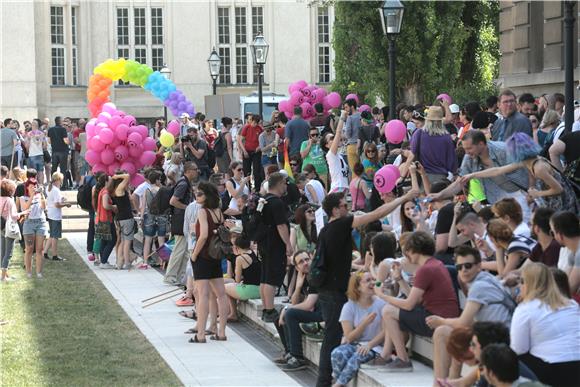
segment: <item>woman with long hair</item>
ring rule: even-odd
[[[205,343],[205,329],[209,308],[210,297],[216,297],[218,302],[219,323],[217,333],[211,336],[210,340],[227,341],[225,331],[229,309],[228,300],[225,290],[221,261],[210,257],[208,249],[212,239],[217,237],[215,233],[219,226],[223,224],[224,218],[220,208],[219,194],[216,187],[210,183],[200,182],[196,194],[196,200],[202,207],[198,214],[196,226],[196,244],[191,258],[195,281],[197,314],[197,331],[189,341],[191,343]]]
[[[244,177],[243,164],[241,161],[234,161],[229,166],[230,170],[230,174],[231,178],[225,182],[225,187],[229,194],[231,199],[229,204],[228,209],[232,211],[232,215],[241,210],[238,206],[237,201],[242,195],[250,195],[250,188],[251,176]]]
[[[113,203],[118,209],[115,216],[118,238],[116,249],[116,265],[118,270],[127,269],[131,268],[130,250],[131,244],[133,240],[135,223],[130,198],[129,185],[130,175],[124,171],[120,171],[113,175],[108,185],[107,189]]]
[[[16,222],[20,216],[27,214],[28,211],[18,213],[14,199],[14,195],[16,188],[16,184],[11,180],[7,179],[3,179],[0,183],[0,214],[2,218],[3,227],[5,222],[9,218]],[[1,274],[0,281],[10,281],[16,279],[8,275],[8,268],[9,262],[12,256],[14,243],[15,239],[10,238],[5,235],[5,227],[0,228],[0,246]]]
[[[526,133],[516,132],[506,142],[508,159],[511,163],[505,166],[492,168],[462,176],[463,182],[473,178],[488,178],[501,176],[524,167],[535,179],[535,186],[529,188],[527,192],[529,199],[534,201],[538,207],[548,207],[555,211],[568,210],[580,215],[580,205],[570,181],[563,176],[561,172],[546,159],[540,156],[541,148]]]
[[[117,211],[117,207],[113,203],[107,187],[111,179],[104,173],[101,172],[96,175],[96,184],[92,191],[93,197],[93,208],[95,208],[95,241],[93,247],[93,251],[96,255],[94,265],[100,265],[104,269],[111,269],[115,267],[108,263],[108,259],[117,241],[116,228],[113,221],[113,213]]]
[[[368,187],[366,183],[363,179],[364,173],[364,169],[363,165],[359,162],[354,165],[353,170],[353,177],[349,185],[349,189],[352,200],[351,207],[352,211],[364,211],[367,207],[367,202],[371,197],[372,192]]]
[[[544,114],[540,124],[538,130],[533,132],[534,140],[537,143],[542,147],[544,146],[546,142],[553,142],[554,130],[557,128],[561,121],[561,118],[555,110],[548,109]]]
[[[145,191],[145,198],[141,202],[140,215],[143,221],[144,246],[143,247],[143,262],[137,267],[140,269],[147,269],[150,267],[147,262],[147,261],[151,254],[152,243],[154,238],[157,237],[158,245],[162,247],[165,242],[165,237],[167,232],[168,216],[164,214],[157,215],[151,214],[151,206],[155,197],[155,196],[161,187],[161,172],[156,170],[151,170],[147,176],[151,186]]]
[[[372,189],[374,185],[373,181],[375,173],[381,168],[381,164],[378,153],[378,149],[376,144],[371,142],[366,145],[364,149],[364,156],[362,160],[364,171],[363,177],[369,189]]]
[[[46,205],[46,200],[43,193],[42,187],[39,186],[35,178],[30,178],[24,183],[25,195],[20,198],[20,207],[22,211],[28,211],[26,218],[23,225],[23,235],[25,242],[25,266],[28,278],[32,278],[32,256],[34,250],[36,257],[36,273],[38,278],[42,278],[43,254],[43,246],[48,230],[48,226],[45,215]]]
[[[290,238],[293,251],[303,250],[312,253],[316,250],[317,237],[314,208],[308,204],[303,204],[296,209],[294,215],[294,221],[295,225],[290,229]]]
[[[523,235],[518,235],[514,234],[513,229],[504,221],[500,219],[492,219],[487,226],[487,232],[491,240],[496,247],[496,267],[495,269],[500,277],[505,277],[508,273],[521,267],[530,254],[537,242]]]
[[[214,149],[216,153],[216,161],[219,172],[223,174],[227,174],[230,172],[229,167],[231,163],[234,159],[233,142],[231,131],[233,124],[232,118],[224,117],[221,120],[222,126],[219,134],[214,144]]]
[[[580,386],[580,335],[578,325],[580,318],[580,308],[576,302],[565,297],[561,293],[549,268],[542,263],[531,263],[522,268],[521,293],[522,301],[515,310],[511,325],[511,348],[518,354],[520,358],[537,376],[542,383],[553,386]]]
[[[425,219],[422,213],[423,211],[417,209],[417,205],[414,200],[410,200],[403,203],[400,207],[400,226],[396,227],[395,232],[397,237],[406,232],[413,232],[419,230],[427,230],[428,228],[427,224],[425,223]]]

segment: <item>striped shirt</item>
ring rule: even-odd
[[[508,255],[515,252],[521,252],[528,256],[530,255],[532,250],[535,246],[537,242],[530,238],[526,237],[522,235],[515,235],[511,240],[508,246],[506,253]]]

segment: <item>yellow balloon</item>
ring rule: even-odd
[[[169,147],[173,146],[175,140],[174,136],[170,133],[164,130],[163,130],[160,135],[159,139],[162,146],[163,145],[165,147]]]

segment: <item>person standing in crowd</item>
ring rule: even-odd
[[[380,133],[379,129],[376,124],[372,114],[368,111],[363,111],[361,114],[361,119],[362,125],[359,131],[359,149],[358,151],[360,155],[365,151],[366,146],[370,144],[379,145]]]
[[[302,118],[303,112],[301,107],[298,106],[294,108],[294,116],[285,126],[285,136],[286,145],[288,149],[288,153],[290,157],[300,154],[303,142],[308,140],[308,135],[310,128],[309,123]]]
[[[258,253],[262,261],[262,268],[260,286],[260,294],[262,299],[263,309],[262,321],[273,323],[279,319],[279,313],[274,307],[274,299],[277,287],[282,286],[286,272],[287,257],[292,256],[292,248],[286,207],[281,197],[285,195],[287,190],[286,177],[280,173],[272,173],[268,180],[268,193],[265,198],[266,202],[263,207],[262,214],[263,223],[268,229],[267,235],[258,242]]]
[[[4,225],[9,218],[14,222],[16,222],[20,216],[29,214],[29,210],[19,213],[17,211],[16,204],[14,200],[14,194],[16,189],[16,185],[13,181],[3,177],[0,183],[0,214]],[[10,281],[15,279],[8,275],[8,268],[10,260],[12,256],[14,243],[15,239],[6,236],[5,227],[0,228],[0,246],[1,274],[0,281]]]
[[[455,175],[457,168],[457,159],[453,142],[449,134],[443,125],[443,108],[436,106],[430,106],[427,113],[424,127],[414,132],[411,141],[411,150],[415,156],[415,160],[419,161],[424,167],[431,184],[448,178],[449,175]]]
[[[277,166],[278,162],[277,154],[278,150],[278,144],[280,140],[277,134],[273,129],[273,126],[269,125],[265,127],[265,130],[259,136],[259,146],[258,151],[262,154],[261,163],[264,170],[264,175],[266,175],[266,171],[269,166],[273,165]]]
[[[46,135],[40,130],[39,123],[40,120],[34,119],[31,123],[31,131],[27,133],[26,144],[28,151],[28,167],[37,170],[37,179],[40,185],[44,185],[44,153],[47,147],[47,142]]]
[[[178,286],[182,284],[185,273],[187,261],[187,239],[184,235],[184,225],[185,211],[188,205],[193,200],[193,190],[192,183],[199,177],[199,170],[196,164],[192,162],[186,162],[184,168],[184,175],[177,183],[169,203],[173,208],[173,214],[171,218],[171,233],[175,238],[175,245],[171,254],[164,278],[165,284]]]
[[[157,237],[158,246],[163,246],[167,232],[168,214],[152,214],[152,205],[158,192],[161,187],[161,173],[156,170],[151,170],[147,176],[150,185],[145,189],[144,196],[140,201],[140,212],[143,224],[144,243],[143,250],[143,258],[144,262],[137,268],[141,269],[145,269],[149,268],[147,261],[151,254],[153,238]]]
[[[328,179],[328,169],[324,155],[324,154],[320,145],[320,134],[318,128],[314,126],[312,126],[309,131],[309,138],[307,141],[303,141],[300,147],[300,155],[303,160],[302,171],[304,171],[304,167],[309,164],[313,165],[324,184],[327,185]]]
[[[284,168],[284,159],[285,137],[285,129],[287,122],[288,124],[288,119],[284,113],[280,111],[278,120],[275,124],[276,132],[278,134],[280,141],[278,147],[278,164],[280,168]]]
[[[71,159],[75,160],[74,161],[74,168],[70,168],[74,170],[74,178],[75,184],[73,188],[78,189],[83,175],[81,171],[83,163],[83,159],[80,157],[85,157],[81,153],[82,148],[81,147],[80,134],[85,132],[86,121],[81,118],[78,122],[72,133],[73,137],[74,149],[73,148]]]
[[[366,182],[362,178],[364,174],[364,168],[361,163],[357,163],[354,167],[353,173],[353,177],[349,185],[350,194],[352,201],[351,207],[352,211],[364,211],[367,207],[367,200],[369,200],[371,196],[371,192],[368,187]]]
[[[254,191],[259,192],[263,180],[262,176],[261,155],[259,151],[259,136],[263,130],[259,123],[262,118],[257,115],[252,115],[248,117],[247,124],[242,129],[237,137],[239,148],[241,151],[243,158],[243,168],[245,176],[253,176],[254,180]]]
[[[29,210],[23,225],[23,235],[25,242],[25,267],[28,279],[32,277],[32,256],[34,252],[36,256],[36,272],[37,278],[42,278],[43,254],[42,254],[46,234],[48,233],[48,227],[45,214],[46,206],[46,200],[41,187],[39,187],[35,178],[28,178],[24,185],[25,191],[24,196],[20,197],[20,207],[23,212]]]
[[[51,259],[55,261],[63,261],[65,259],[58,256],[58,241],[62,236],[62,207],[71,207],[71,203],[67,202],[65,197],[63,197],[60,188],[65,177],[59,172],[55,172],[51,178],[51,185],[47,200],[47,213],[50,232],[49,245],[52,256]],[[45,253],[45,259],[50,257]]]
[[[505,141],[515,133],[520,132],[524,133],[531,137],[533,135],[529,119],[524,115],[517,111],[516,96],[511,90],[505,90],[499,94],[499,109],[503,119],[497,120],[492,129],[492,141]]]
[[[58,115],[55,119],[55,125],[48,130],[48,136],[50,140],[50,144],[52,149],[52,161],[51,176],[59,167],[61,172],[65,178],[68,171],[69,142],[67,130],[62,125],[62,118]],[[68,187],[66,180],[64,180],[62,189],[67,191]]]
[[[230,179],[225,182],[225,188],[229,194],[230,200],[227,208],[237,214],[241,210],[238,206],[237,200],[242,196],[250,194],[250,184],[251,176],[244,177],[244,170],[241,161],[233,161],[229,168]]]
[[[561,120],[557,113],[553,110],[548,110],[544,115],[538,128],[534,133],[534,141],[538,143],[542,148],[546,143],[547,139],[549,138],[551,133],[560,125]]]
[[[232,161],[235,160],[233,149],[233,141],[231,132],[233,120],[228,117],[223,117],[221,121],[222,127],[218,136],[214,144],[214,148],[218,170],[221,174],[229,174],[229,167]]]
[[[549,153],[552,164],[566,176],[580,186],[580,131],[575,132],[567,133],[554,141],[552,146],[549,149]],[[565,166],[562,165],[562,159],[565,161]]]
[[[115,219],[118,229],[118,234],[120,238],[120,243],[119,247],[116,251],[117,255],[116,265],[118,270],[130,269],[132,264],[130,253],[131,244],[134,238],[134,231],[135,221],[133,215],[133,210],[130,199],[129,186],[130,175],[124,172],[119,172],[112,176],[107,188],[114,205],[116,206],[118,210],[115,215]]]
[[[1,164],[11,169],[14,165],[15,162],[14,157],[14,151],[16,146],[18,142],[18,137],[16,133],[11,126],[12,119],[8,118],[4,120],[4,127],[0,131],[0,156]]]
[[[180,116],[181,123],[180,128],[180,137],[182,137],[186,136],[190,127],[193,127],[193,123],[190,120],[190,116],[189,114],[184,112]],[[199,130],[199,126],[196,125],[198,128]]]
[[[113,221],[113,214],[118,208],[113,204],[107,189],[110,177],[103,173],[96,178],[96,184],[93,190],[93,207],[95,210],[95,241],[93,247],[93,253],[99,257],[95,257],[94,264],[104,269],[112,269],[116,267],[108,262],[109,257],[115,246],[117,241],[117,234],[115,225]]]
[[[199,177],[206,182],[209,179],[210,169],[208,162],[208,145],[206,141],[200,138],[199,128],[189,127],[187,132],[187,136],[181,139],[181,151],[186,161],[195,162],[199,170]]]
[[[342,307],[347,300],[345,295],[350,274],[352,257],[352,230],[383,218],[398,207],[405,201],[412,199],[418,194],[418,190],[413,189],[403,196],[383,205],[370,213],[352,216],[348,212],[348,205],[342,192],[334,192],[325,197],[322,207],[329,219],[329,223],[320,231],[318,248],[321,255],[326,273],[325,279],[319,289],[319,299],[326,330],[320,353],[319,372],[317,382],[317,387],[330,386],[332,377],[331,352],[341,343],[342,331],[339,323]],[[336,137],[340,136],[341,129],[337,129]],[[339,123],[339,128],[343,124]]]
[[[522,93],[518,98],[517,108],[519,112],[527,117],[531,116],[534,112],[535,106],[535,99],[532,94],[528,93]]]
[[[348,99],[343,104],[343,108],[348,117],[343,120],[344,124],[344,136],[347,142],[347,157],[349,168],[352,174],[355,164],[360,161],[359,152],[359,134],[361,126],[361,116],[357,109],[357,102],[353,99]]]
[[[342,141],[342,130],[346,121],[348,112],[344,111],[341,115],[341,119],[337,126],[335,134],[327,133],[324,138],[324,143],[320,144],[323,149],[327,147],[327,151],[325,156],[328,166],[331,184],[330,187],[329,192],[346,192],[349,188],[349,182],[348,178],[349,174],[349,167],[342,156],[339,152],[339,146]]]
[[[315,103],[314,107],[316,114],[310,121],[310,128],[314,127],[318,129],[319,133],[321,133],[324,129],[326,118],[324,114],[324,105],[321,103]]]
[[[209,340],[222,341],[228,340],[225,334],[229,306],[225,288],[221,264],[221,260],[210,257],[208,249],[212,239],[218,237],[215,233],[218,227],[223,224],[224,218],[219,208],[219,195],[215,186],[206,182],[201,182],[197,188],[196,200],[202,207],[198,213],[196,227],[196,243],[191,257],[196,289],[197,321],[197,332],[188,342],[193,343],[206,343],[205,332],[207,318],[209,310],[210,297],[217,297],[218,313],[220,317],[217,331]]]

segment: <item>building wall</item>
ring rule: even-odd
[[[503,88],[509,88],[518,94],[524,92],[530,92],[537,96],[545,93],[564,92],[564,3],[559,1],[500,1],[500,48],[501,54],[498,84]],[[579,80],[580,72],[578,65],[578,13],[579,9],[578,4],[575,9],[576,22],[574,35],[577,39],[574,49],[575,79]]]
[[[146,8],[147,52],[147,64],[152,66],[151,8],[163,8],[163,61],[171,70],[171,78],[193,103],[197,111],[203,111],[204,96],[212,93],[212,83],[207,62],[211,49],[218,46],[218,7],[230,7],[230,28],[235,35],[235,7],[246,7],[247,16],[248,39],[247,46],[248,83],[218,84],[218,94],[235,93],[245,95],[257,90],[257,80],[253,76],[250,46],[252,34],[252,7],[263,7],[263,33],[270,46],[267,62],[264,71],[264,91],[286,94],[289,83],[301,79],[318,84],[318,9],[293,0],[214,0],[210,1],[130,0],[97,1],[65,0],[40,1],[16,0],[3,3],[0,7],[0,15],[2,22],[2,65],[0,75],[0,117],[10,117],[22,120],[37,117],[52,117],[57,116],[86,117],[88,113],[86,96],[87,86],[94,67],[109,58],[119,58],[118,49],[125,47],[118,44],[117,8],[128,8],[130,38],[134,39],[133,8]],[[138,117],[157,117],[163,115],[163,105],[146,91],[130,85],[115,85],[111,91],[111,99],[122,109]],[[63,7],[63,43],[55,45],[51,38],[51,7]],[[55,47],[64,48],[64,84],[54,85],[52,71],[53,51]],[[76,85],[73,79],[73,46],[77,57]],[[72,21],[74,11],[76,18],[76,43],[73,44]],[[131,41],[129,58],[134,59],[135,47]],[[329,11],[330,31],[334,15],[331,7]],[[231,47],[234,52],[236,46],[233,42]]]

